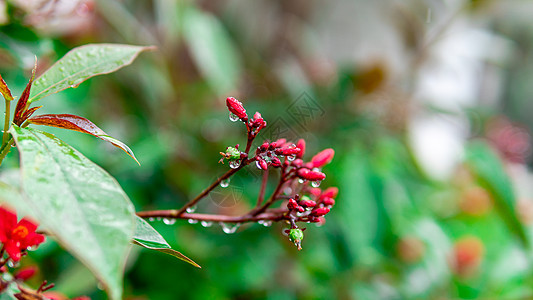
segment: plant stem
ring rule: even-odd
[[[12,138],[1,148],[0,149],[0,165],[1,165],[4,159],[9,152],[14,142],[14,139]]]
[[[258,207],[263,203],[266,187],[268,180],[269,173],[268,169],[266,170],[264,170],[261,187],[260,190],[257,201],[256,207]]]
[[[157,218],[182,219],[192,219],[202,221],[206,221],[230,223],[257,222],[255,221],[265,220],[278,221],[286,218],[285,213],[288,210],[278,209],[274,209],[255,216],[250,216],[249,214],[241,216],[236,216],[218,215],[210,214],[188,213],[182,213],[180,214],[178,210],[161,210],[137,212],[137,216],[144,218]]]
[[[286,182],[284,174],[282,173],[281,177],[278,184],[269,201],[266,202],[263,206],[254,208],[253,210],[248,213],[248,215],[252,216],[256,216],[262,213],[271,205],[276,201],[279,200],[278,196],[280,192],[282,187],[285,183]]]
[[[9,136],[8,132],[10,121],[10,103],[12,102],[7,99],[5,99],[5,116],[4,129],[3,133],[2,146],[4,146],[8,141],[8,136]]]
[[[238,168],[228,170],[225,174],[220,177],[193,199],[191,200],[180,209],[177,211],[176,216],[180,216],[181,215],[185,212],[187,208],[194,206],[196,204],[209,193],[220,184],[220,182],[230,177],[244,166],[246,165],[248,160],[243,160],[241,164]]]

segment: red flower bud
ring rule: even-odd
[[[329,213],[330,211],[330,209],[326,207],[322,207],[314,209],[311,213],[312,216],[319,217],[323,216]]]
[[[305,140],[303,139],[299,139],[296,145],[296,147],[300,149],[300,151],[297,155],[297,158],[302,158],[305,152],[306,146]]]
[[[18,271],[14,276],[16,280],[19,280],[24,281],[30,278],[36,273],[37,269],[35,266],[29,266]]]
[[[269,148],[272,149],[278,148],[282,146],[282,145],[286,143],[286,139],[282,138],[274,142],[270,143]]]
[[[309,191],[310,195],[315,196],[317,197],[321,195],[322,191],[320,188],[311,188]]]
[[[261,169],[266,170],[268,169],[268,165],[266,161],[262,159],[259,160],[259,167],[260,165]]]
[[[278,155],[282,155],[286,156],[298,154],[300,151],[300,149],[295,147],[291,148],[287,148],[289,147],[285,148],[277,148],[275,151],[276,154]]]
[[[234,114],[240,119],[247,119],[248,117],[244,108],[241,102],[236,99],[232,97],[228,97],[226,100],[226,104],[230,112]]]
[[[336,187],[328,187],[320,196],[320,198],[336,198],[336,197],[338,193],[338,188]]]
[[[297,171],[298,178],[299,177],[306,180],[313,181],[319,181],[324,180],[326,176],[324,173],[316,171],[312,171],[308,169],[302,168]]]
[[[314,207],[316,206],[316,202],[312,200],[301,200],[300,203],[301,206],[306,207]]]
[[[334,156],[334,150],[330,148],[329,148],[322,151],[317,154],[311,159],[311,164],[312,162],[313,166],[318,168],[322,167],[327,164],[330,163]]]
[[[297,208],[300,213],[302,213],[306,210],[301,206],[297,206],[299,207]]]
[[[279,167],[281,164],[281,160],[280,162],[279,158],[275,157],[272,157],[271,162],[274,167]]]
[[[293,166],[297,167],[301,167],[303,164],[303,160],[301,159],[295,159],[292,163]]]
[[[291,198],[291,200],[290,198],[287,204],[287,208],[290,210],[296,210],[299,206],[297,202],[295,201],[297,200],[295,200]]]
[[[331,198],[327,197],[325,198],[323,198],[322,203],[326,206],[333,206],[335,204],[335,200]]]

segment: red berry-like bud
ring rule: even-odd
[[[336,187],[330,187],[325,190],[324,191],[320,196],[320,198],[336,198],[336,197],[338,193],[338,188]]]
[[[323,216],[329,213],[330,211],[330,209],[326,207],[322,207],[314,209],[311,213],[312,216],[319,217]]]
[[[288,202],[287,204],[287,208],[290,210],[297,210],[299,206],[297,202],[295,202],[297,201],[291,198]]]
[[[237,116],[240,120],[249,118],[248,117],[244,108],[241,102],[236,99],[232,97],[228,97],[226,100],[226,104],[230,112]]]
[[[282,145],[286,143],[286,139],[282,138],[274,142],[270,143],[269,148],[272,149],[278,148],[282,146]]]
[[[268,165],[266,161],[262,159],[260,159],[259,162],[259,166],[260,166],[262,170],[266,170],[268,169]]]
[[[309,191],[309,193],[313,196],[317,197],[321,195],[322,191],[320,188],[311,188]]]
[[[275,157],[272,157],[271,162],[274,167],[278,167],[281,166],[281,160],[280,162],[279,158]]]
[[[300,151],[297,155],[297,158],[302,158],[305,152],[306,146],[305,140],[303,139],[299,139],[296,145],[296,147],[300,149]]]
[[[316,202],[312,200],[301,200],[300,203],[301,206],[306,207],[314,207],[316,206]]]
[[[301,167],[303,164],[303,160],[301,159],[294,159],[296,160],[292,161],[292,165],[296,167]]]
[[[334,150],[330,148],[329,148],[322,151],[317,154],[311,159],[311,164],[312,162],[313,166],[318,168],[322,167],[327,164],[330,163],[334,156]]]
[[[277,148],[275,151],[276,154],[279,155],[288,156],[298,154],[300,151],[300,149],[295,147],[291,148],[287,148],[289,147],[285,148]]]
[[[323,198],[322,203],[326,206],[333,206],[335,204],[335,200],[331,198],[327,197],[325,198]]]
[[[311,181],[319,181],[324,180],[326,176],[324,173],[316,171],[312,171],[308,169],[302,168],[298,170],[297,174],[300,178]]]
[[[37,269],[35,266],[29,266],[18,271],[14,276],[16,280],[19,280],[24,281],[30,278],[36,273]]]

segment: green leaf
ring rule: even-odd
[[[140,165],[133,152],[126,144],[110,136],[89,120],[79,116],[68,114],[49,114],[45,115],[38,115],[28,120],[31,124],[50,126],[77,131],[89,134],[99,138],[110,143],[126,152],[131,157]]]
[[[44,97],[61,91],[71,87],[76,87],[84,81],[94,76],[113,72],[132,63],[133,60],[143,51],[155,49],[153,47],[149,47],[115,44],[89,44],[74,49],[70,51],[62,58],[53,65],[35,81],[30,96],[30,103],[37,101]]]
[[[142,247],[149,249],[154,250],[171,255],[192,265],[196,267],[201,268],[198,264],[178,251],[171,249],[170,245],[166,241],[154,228],[143,219],[139,217],[136,217],[136,228],[133,240],[133,243]]]
[[[196,63],[202,73],[206,78],[212,89],[218,93],[223,94],[236,90],[242,67],[237,52],[229,35],[217,19],[211,15],[190,7],[184,11],[183,31],[184,37]]]
[[[46,231],[50,233],[58,242],[87,266],[104,285],[111,299],[122,299],[122,278],[130,241],[134,231],[134,207],[115,179],[98,166],[86,158],[79,152],[52,135],[35,129],[13,126],[10,131],[14,138],[21,155],[21,186],[26,213],[34,217]]]
[[[484,143],[478,142],[472,144],[467,148],[466,159],[468,164],[473,172],[477,177],[480,183],[491,193],[498,211],[506,223],[508,227],[522,242],[527,247],[529,247],[529,242],[523,225],[519,220],[516,213],[515,202],[515,197],[512,185],[500,160],[496,153],[493,152],[489,146]]]

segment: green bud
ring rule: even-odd
[[[301,229],[297,228],[295,229],[290,229],[289,233],[289,237],[290,241],[295,242],[303,240],[304,236],[303,232]]]
[[[241,154],[239,150],[233,147],[228,147],[226,150],[226,158],[229,160],[235,160],[240,159],[240,156]]]

